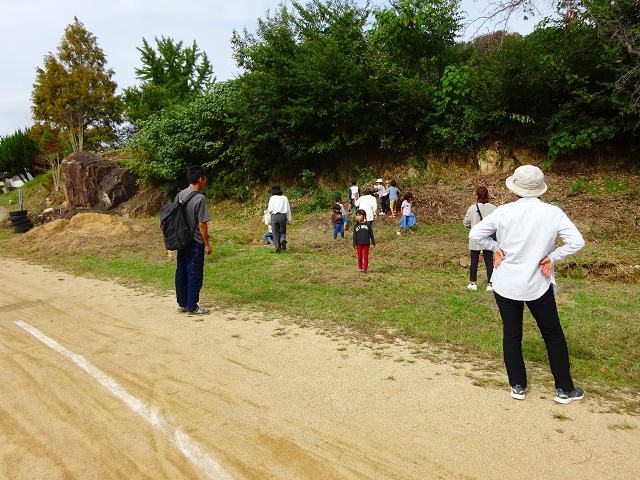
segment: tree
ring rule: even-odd
[[[121,120],[121,105],[119,97],[115,93],[117,85],[112,79],[115,71],[106,68],[106,56],[97,43],[97,38],[75,17],[74,22],[66,27],[65,33],[57,50],[57,57],[50,52],[44,58],[44,68],[36,68],[37,75],[32,92],[32,113],[35,121],[47,123],[66,132],[74,152],[83,150],[86,143],[98,148],[101,142],[107,142],[115,138],[114,128]]]
[[[296,1],[291,2],[291,8],[282,5],[275,14],[259,20],[256,34],[233,32],[232,45],[238,66],[247,70],[241,77],[243,100],[238,106],[239,132],[245,136],[248,150],[264,161],[266,177],[277,170],[288,169],[298,172],[302,168],[332,168],[347,151],[365,143],[369,122],[369,80],[372,76],[367,64],[368,46],[364,28],[369,12],[351,0],[312,0],[304,6]]]
[[[143,37],[143,48],[136,47],[141,54],[142,67],[135,70],[138,79],[143,81],[140,86],[125,88],[123,98],[127,116],[131,122],[137,123],[160,111],[165,108],[187,103],[206,90],[212,81],[213,70],[206,53],[200,51],[195,41],[191,47],[183,47],[182,41],[176,43],[170,38],[161,37],[161,39],[155,38],[157,50],[156,52]]]
[[[30,139],[27,133],[19,129],[14,134],[4,137],[0,137],[0,173],[5,173],[8,177],[17,176],[26,181],[33,165],[38,152],[38,147],[36,143]]]
[[[566,24],[575,19],[581,19],[596,26],[600,37],[611,46],[623,49],[630,58],[617,81],[617,87],[622,91],[627,90],[629,95],[629,110],[636,113],[640,113],[640,0],[490,0],[489,4],[481,18],[481,26],[488,22],[497,21],[505,25],[514,14],[522,13],[526,16],[538,11],[538,7],[547,4],[555,5],[558,13],[564,20]]]

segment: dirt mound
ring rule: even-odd
[[[156,246],[161,244],[161,235],[158,229],[149,224],[142,224],[129,219],[104,214],[92,213],[74,215],[70,220],[60,219],[33,229],[13,241],[29,245],[31,253],[64,252],[75,254],[92,254],[99,250],[116,251],[123,251],[128,248],[137,250],[144,249],[146,245],[152,244]]]

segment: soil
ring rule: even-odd
[[[524,402],[511,399],[507,391],[476,386],[468,375],[472,365],[435,364],[420,358],[412,363],[392,361],[405,355],[409,346],[397,340],[382,359],[365,346],[259,314],[213,312],[210,316],[195,318],[176,313],[173,297],[145,294],[113,283],[69,275],[12,259],[4,259],[0,290],[0,477],[14,480],[40,478],[117,479],[121,478],[352,479],[504,479],[516,473],[523,478],[551,478],[563,471],[582,479],[636,478],[640,469],[640,433],[638,417],[604,412],[590,397],[566,406],[553,403],[551,388],[533,386]],[[79,366],[85,361],[113,380],[106,387]],[[61,346],[56,350],[24,329],[25,323]],[[115,383],[134,399],[134,410],[113,393]]]

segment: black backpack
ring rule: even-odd
[[[195,195],[202,194],[199,192],[193,192],[188,195],[184,201],[173,202],[163,206],[160,210],[160,227],[163,233],[163,239],[167,250],[179,250],[184,248],[190,244],[193,240],[194,229],[190,228],[187,218],[186,209],[186,205]]]

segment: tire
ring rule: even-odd
[[[11,222],[14,227],[26,225],[32,223],[30,219],[27,217],[23,218],[17,219],[11,219]]]
[[[9,214],[10,218],[19,217],[26,217],[27,215],[27,210],[20,210],[16,211],[10,211]]]
[[[32,224],[30,225],[29,225],[14,227],[14,233],[25,233],[31,229],[32,227],[33,229],[33,224]]]

